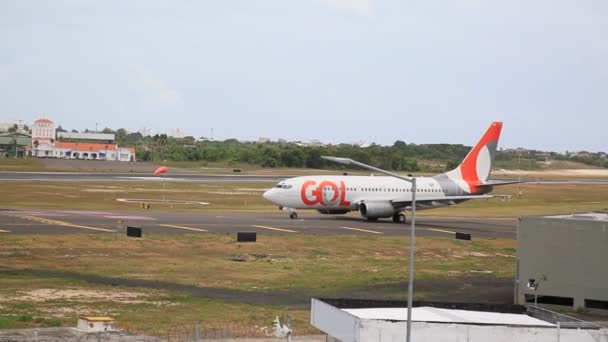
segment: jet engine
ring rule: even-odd
[[[387,201],[382,201],[380,202],[364,202],[359,204],[359,210],[362,216],[368,219],[374,220],[380,218],[392,217],[395,213],[395,209],[391,203]]]

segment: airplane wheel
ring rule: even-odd
[[[290,219],[297,219],[298,217],[298,216],[296,212],[291,212],[290,215]]]
[[[406,222],[406,218],[405,214],[401,213],[397,213],[393,215],[393,222],[396,223],[404,223]]]

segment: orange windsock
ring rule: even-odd
[[[156,176],[167,173],[168,172],[168,168],[166,166],[162,166],[158,168],[157,168],[153,174],[155,176]]]

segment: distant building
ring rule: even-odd
[[[0,157],[24,157],[27,155],[32,142],[31,136],[21,133],[15,132],[17,133],[0,133]]]
[[[31,155],[35,157],[52,157],[53,153],[54,145],[56,137],[56,128],[54,122],[50,120],[46,119],[37,119],[32,126],[32,140]]]
[[[52,156],[56,158],[73,159],[96,160],[123,161],[135,161],[135,149],[130,147],[120,147],[115,144],[83,143],[73,142],[64,142],[60,141],[55,143]]]
[[[316,139],[312,139],[312,140],[305,142],[297,141],[293,142],[298,146],[307,147],[321,147],[326,145],[320,141]]]
[[[0,123],[0,133],[8,133],[8,131],[16,125],[17,127],[17,133],[20,133],[29,135],[29,127],[25,124],[20,121],[19,122],[7,123]]]
[[[135,161],[135,148],[121,147],[114,143],[115,139],[115,134],[95,133],[84,133],[56,132],[55,124],[51,120],[45,119],[40,119],[35,121],[32,127],[32,136],[28,154],[35,157],[93,160],[128,161]]]
[[[169,135],[170,137],[177,138],[183,138],[185,137],[185,133],[179,128],[175,128],[177,129],[173,129]]]
[[[367,142],[363,141],[361,141],[353,143],[353,147],[354,146],[362,148],[366,148],[371,146],[371,144]]]
[[[109,143],[113,143],[115,140],[115,134],[107,133],[90,133],[56,132],[57,139],[63,139],[82,140],[101,141]]]
[[[261,137],[258,139],[258,143],[262,144],[267,143],[268,143],[272,140],[270,138],[262,137]]]

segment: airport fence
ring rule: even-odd
[[[526,308],[529,315],[536,318],[555,324],[559,330],[561,328],[570,329],[608,329],[608,322],[604,321],[586,321],[550,310],[531,305]]]

